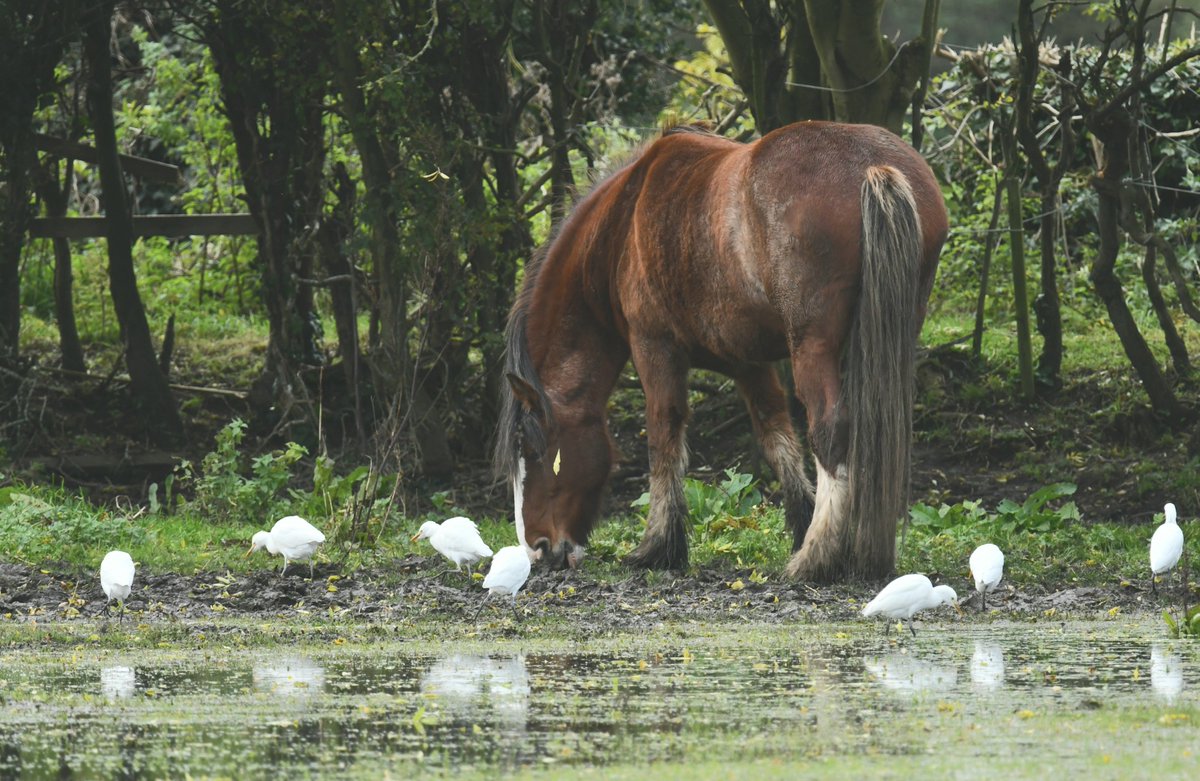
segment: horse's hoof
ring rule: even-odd
[[[838,581],[843,575],[841,568],[829,562],[814,561],[812,556],[805,555],[805,551],[801,550],[793,554],[785,570],[786,577],[791,580],[810,582],[821,584],[830,584]]]
[[[682,551],[671,552],[664,546],[655,546],[647,547],[643,545],[627,556],[624,560],[625,565],[635,569],[658,570],[676,570],[685,569],[688,565],[688,554],[685,546]]]

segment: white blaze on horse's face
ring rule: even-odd
[[[523,511],[523,502],[526,472],[525,460],[522,456],[518,461],[518,470],[513,484],[514,506],[514,522],[519,543],[526,550],[532,561],[536,561],[541,555],[541,550],[536,551],[531,548],[526,541]]]
[[[514,508],[514,519],[517,536],[520,544],[526,551],[532,562],[537,562],[543,559],[545,551],[541,547],[535,548],[530,546],[527,540],[523,510],[527,475],[525,457],[519,457],[517,474],[513,482]],[[586,555],[586,547],[572,542],[565,555],[565,562],[568,567],[576,568]],[[554,479],[558,477],[556,469]],[[556,456],[556,463],[560,460]]]

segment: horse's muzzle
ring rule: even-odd
[[[566,540],[561,541],[557,546],[552,547],[546,538],[541,538],[532,546],[534,562],[540,562],[554,570],[575,569],[585,556],[585,547]]]

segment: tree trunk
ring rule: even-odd
[[[337,199],[331,214],[322,224],[318,236],[322,265],[329,278],[330,297],[338,336],[339,354],[353,410],[356,434],[360,442],[366,441],[361,395],[360,376],[361,356],[358,340],[355,269],[345,255],[344,245],[354,228],[355,200],[355,186],[344,164],[340,162],[335,165],[335,191]]]
[[[897,48],[882,35],[879,23],[884,0],[782,0],[774,6],[766,0],[703,0],[729,52],[733,77],[748,99],[760,133],[803,119],[826,119],[881,125],[899,134],[919,78],[928,72],[932,42],[919,37]],[[936,7],[926,9],[936,19]]]
[[[1005,176],[1007,185],[1006,197],[1008,209],[1009,235],[1012,266],[1014,301],[1018,348],[1018,360],[1021,392],[1024,399],[1031,399],[1034,394],[1031,342],[1028,319],[1028,307],[1026,285],[1026,269],[1024,257],[1024,234],[1022,218],[1021,179],[1015,156],[1015,140],[1006,140],[1005,145],[1011,152],[1007,155]]]
[[[923,107],[928,91],[928,87],[931,77],[931,62],[937,38],[937,24],[940,11],[940,0],[926,0],[922,20],[921,46],[924,65],[918,79],[918,84],[912,98],[911,119],[912,144],[919,152],[923,141]]]
[[[1058,163],[1052,168],[1047,161],[1033,127],[1033,93],[1039,70],[1039,37],[1034,28],[1032,0],[1020,0],[1018,11],[1018,28],[1017,49],[1019,73],[1015,120],[1017,139],[1039,184],[1040,200],[1040,293],[1034,305],[1038,330],[1043,338],[1043,348],[1038,360],[1038,379],[1047,386],[1057,388],[1061,386],[1060,376],[1063,351],[1061,309],[1057,283],[1056,244],[1058,221],[1058,187],[1074,153],[1073,134],[1069,124],[1073,106],[1070,90],[1063,93],[1063,103],[1058,113],[1060,120],[1060,146]],[[1070,52],[1063,52],[1061,67],[1065,79],[1070,75]]]
[[[364,77],[353,34],[340,24],[349,19],[348,10],[338,1],[336,17],[339,21],[333,45],[334,76],[351,134],[360,156],[367,208],[363,211],[370,230],[370,249],[377,287],[378,339],[371,338],[372,353],[370,359],[376,398],[392,412],[394,426],[403,421],[413,435],[424,474],[443,480],[453,474],[454,462],[445,425],[434,409],[433,402],[423,384],[417,381],[408,342],[410,328],[408,312],[411,265],[408,257],[401,253],[394,193],[396,183],[392,173],[394,166],[376,129],[379,122],[368,107],[360,85]]]
[[[4,148],[5,180],[0,189],[0,357],[15,357],[19,351],[20,311],[20,261],[29,219],[33,212],[29,174],[35,159],[31,130],[16,127],[21,124],[28,125],[32,118],[32,104],[26,118],[10,117],[6,123],[5,136],[1,141]]]
[[[1003,190],[1005,183],[1001,177],[996,176],[993,198],[993,207],[985,242],[985,249],[980,272],[980,281],[976,304],[975,318],[972,339],[972,355],[977,359],[981,357],[982,341],[985,325],[985,308],[993,255],[999,239],[998,225],[1003,201]]]
[[[4,172],[0,184],[0,357],[15,357],[19,351],[20,311],[20,262],[29,220],[33,215],[34,170],[37,158],[33,142],[33,116],[42,95],[54,89],[54,71],[69,40],[74,37],[77,0],[6,0],[0,7],[0,171]]]
[[[1153,407],[1157,412],[1176,418],[1184,418],[1184,411],[1165,380],[1126,303],[1122,286],[1114,271],[1120,245],[1120,196],[1122,181],[1129,171],[1128,144],[1134,129],[1133,119],[1122,107],[1112,107],[1101,114],[1088,116],[1090,130],[1103,142],[1102,158],[1099,162],[1099,173],[1091,180],[1098,197],[1098,225],[1099,247],[1090,271],[1090,277],[1099,296],[1105,305],[1126,354],[1142,382]]]
[[[87,98],[94,134],[102,190],[101,199],[105,212],[110,287],[115,311],[121,326],[132,390],[148,415],[149,435],[161,445],[175,444],[183,438],[183,427],[166,378],[160,370],[137,286],[132,255],[132,225],[125,184],[118,155],[112,109],[111,57],[110,50],[112,3],[104,2],[90,7],[83,13],[84,49],[89,71]]]
[[[249,209],[259,226],[259,261],[269,325],[269,339],[264,373],[258,384],[278,400],[289,403],[299,363],[323,361],[315,351],[315,333],[311,291],[300,286],[298,278],[309,277],[317,248],[314,236],[323,212],[325,143],[323,119],[327,83],[311,47],[323,45],[321,20],[314,11],[294,11],[280,17],[283,3],[243,3],[238,0],[218,0],[201,23],[220,83],[225,112],[230,121]]]
[[[60,336],[60,347],[62,367],[71,371],[86,372],[86,365],[76,323],[73,301],[73,274],[70,241],[62,237],[54,237],[52,243],[55,257],[54,284],[55,318]],[[37,189],[50,217],[65,217],[72,176],[72,161],[68,158],[65,162],[64,182],[60,188],[58,181],[56,161],[52,160],[39,169],[40,179]]]

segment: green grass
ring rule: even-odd
[[[63,489],[13,486],[0,490],[0,538],[6,541],[0,557],[34,566],[53,564],[82,572],[93,570],[108,549],[126,549],[143,570],[181,573],[243,571],[281,566],[279,559],[261,553],[246,559],[250,536],[262,526],[209,519],[188,512],[155,515],[140,509],[127,513],[93,504]],[[939,522],[915,523],[898,540],[898,571],[940,572],[946,578],[967,580],[967,558],[975,545],[993,541],[1006,552],[1006,580],[1015,586],[1115,585],[1125,581],[1142,583],[1147,576],[1146,549],[1157,520],[1142,524],[1080,523],[1063,507],[1047,509],[1040,515],[1019,516],[970,503],[943,506]],[[736,570],[741,577],[779,579],[791,550],[781,509],[759,503],[743,517],[713,516],[705,528],[692,530],[691,567]],[[427,542],[408,540],[424,520],[438,520],[460,512],[449,506],[438,513],[407,519],[393,514],[379,520],[371,546],[338,538],[340,527],[324,518],[311,518],[331,536],[317,560],[336,561],[351,571],[363,567],[386,569],[389,563],[412,553],[435,557]],[[586,576],[603,581],[624,579],[630,574],[619,562],[639,542],[644,524],[639,516],[610,519],[595,531],[583,569]],[[512,525],[504,519],[477,518],[483,538],[494,549],[516,543]],[[1200,561],[1200,535],[1189,534],[1190,561]]]

